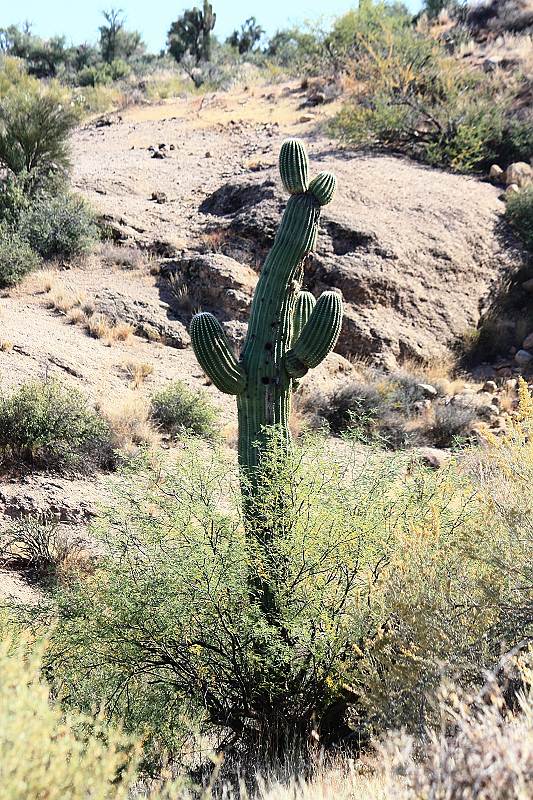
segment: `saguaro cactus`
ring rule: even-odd
[[[281,178],[290,195],[275,241],[262,269],[254,295],[246,340],[239,361],[234,355],[221,325],[212,314],[203,311],[193,318],[190,329],[192,342],[197,359],[212,382],[222,391],[237,396],[239,434],[238,453],[242,476],[247,493],[255,494],[261,481],[261,465],[271,426],[275,426],[284,444],[290,445],[289,421],[292,391],[296,381],[321,362],[337,343],[342,321],[342,297],[335,291],[324,292],[317,301],[310,292],[301,291],[306,258],[315,248],[321,207],[331,201],[336,185],[335,176],[324,171],[308,182],[308,159],[303,143],[295,138],[283,142],[279,162]]]

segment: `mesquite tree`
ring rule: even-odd
[[[342,317],[342,299],[339,292],[325,291],[316,302],[311,292],[301,291],[306,260],[315,247],[321,207],[331,201],[337,184],[332,174],[322,171],[310,183],[308,179],[308,159],[303,143],[295,138],[282,143],[279,165],[282,182],[290,195],[275,241],[262,269],[254,295],[246,340],[240,358],[236,358],[221,325],[211,313],[203,312],[196,315],[191,322],[191,339],[197,359],[212,382],[223,392],[236,395],[238,410],[238,454],[245,499],[252,500],[260,494],[264,478],[265,457],[271,431],[275,430],[283,450],[290,444],[289,422],[292,393],[296,383],[309,369],[317,366],[335,346],[340,332]],[[250,514],[250,505],[245,503],[245,513]]]

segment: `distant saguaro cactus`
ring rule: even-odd
[[[191,339],[197,359],[212,382],[223,392],[237,396],[239,434],[238,453],[244,487],[248,496],[256,494],[261,484],[261,467],[270,429],[274,426],[278,432],[283,446],[290,446],[289,420],[292,392],[295,382],[323,360],[336,344],[340,332],[342,317],[342,299],[340,293],[333,291],[324,292],[317,301],[310,292],[301,291],[306,258],[315,248],[321,207],[331,201],[336,185],[335,176],[324,171],[308,182],[308,159],[303,143],[295,138],[283,142],[280,154],[279,165],[282,181],[290,197],[272,248],[262,269],[254,295],[246,340],[239,361],[234,355],[221,325],[211,313],[198,313],[191,322]]]

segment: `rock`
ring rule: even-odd
[[[533,293],[533,278],[530,278],[521,284],[523,289],[529,293]]]
[[[157,159],[164,159],[168,157],[166,153],[167,152],[165,152],[161,150],[153,150],[152,153],[151,157]]]
[[[298,120],[299,123],[304,124],[312,121],[313,119],[313,117],[309,115],[302,115]]]
[[[424,412],[431,407],[431,400],[427,399],[417,401],[413,404],[413,408],[416,412],[420,414]]]
[[[505,195],[508,196],[515,194],[517,194],[521,191],[516,183],[512,183],[507,186],[507,187],[505,191]]]
[[[239,263],[234,259],[218,253],[190,254],[181,258],[164,261],[161,266],[161,275],[166,278],[181,279],[185,285],[193,288],[195,300],[202,308],[211,309],[223,320],[224,316],[243,321],[247,321],[254,289],[257,281],[257,274],[249,267]]]
[[[307,100],[305,104],[306,105],[311,107],[323,104],[326,102],[326,96],[323,92],[317,91],[310,95]]]
[[[497,384],[492,380],[487,380],[484,384],[481,391],[487,393],[492,394],[496,393],[497,389]]]
[[[522,346],[524,350],[528,351],[533,350],[533,333],[532,331],[523,341]]]
[[[472,379],[476,381],[483,381],[491,379],[496,375],[495,370],[493,366],[483,364],[477,366],[472,369]]]
[[[504,248],[495,231],[493,220],[497,198],[491,185],[475,184],[463,177],[432,173],[431,183],[421,168],[390,158],[393,177],[378,200],[370,184],[365,182],[369,161],[356,156],[323,163],[323,169],[332,168],[337,172],[339,195],[322,213],[317,249],[306,264],[306,286],[315,296],[334,287],[341,290],[345,301],[345,314],[337,352],[366,358],[374,365],[385,365],[391,370],[407,358],[427,360],[443,356],[451,342],[468,328],[475,327],[488,304],[494,283],[525,257],[508,246]],[[247,175],[229,180],[201,203],[200,211],[218,219],[227,232],[222,247],[224,254],[257,269],[262,264],[277,231],[286,200],[273,166],[259,175]],[[471,191],[472,185],[488,193],[483,212]],[[406,181],[411,195],[418,197],[407,209],[405,204]],[[405,181],[400,181],[399,169]]]
[[[212,155],[210,151],[206,151],[205,156],[205,158],[211,158],[212,156]]]
[[[529,352],[523,349],[517,351],[514,357],[515,362],[520,366],[527,366],[533,359],[533,355]]]
[[[170,319],[171,315],[164,310],[160,305],[151,305],[144,301],[137,300],[115,291],[105,289],[95,295],[93,299],[96,312],[102,314],[113,322],[125,322],[132,325],[136,334],[152,341],[163,341],[169,346],[182,349],[190,345],[190,338],[184,324],[177,319]]]
[[[164,192],[157,191],[153,192],[152,191],[151,200],[152,200],[159,204],[162,204],[167,202],[167,196]]]
[[[495,164],[491,166],[489,173],[489,177],[494,183],[501,184],[505,183],[505,174],[504,170],[500,167]]]
[[[437,389],[433,386],[429,384],[423,383],[418,383],[417,388],[421,390],[425,397],[432,398],[437,397],[438,393]]]
[[[416,459],[428,466],[435,469],[443,468],[449,464],[452,457],[450,452],[436,448],[428,447],[420,447],[416,448],[413,448],[412,452]]]
[[[533,170],[531,166],[525,162],[515,162],[508,167],[505,174],[505,181],[508,186],[514,184],[521,188],[529,184],[533,181]]]

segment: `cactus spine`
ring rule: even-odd
[[[213,315],[205,312],[196,315],[191,322],[191,339],[196,356],[205,373],[220,390],[237,396],[239,434],[238,453],[246,496],[257,494],[261,481],[261,461],[267,445],[268,429],[275,425],[283,447],[288,447],[290,440],[289,421],[292,391],[296,381],[310,369],[318,365],[334,347],[339,336],[342,319],[342,300],[340,294],[332,291],[324,292],[317,301],[309,292],[301,291],[306,258],[315,248],[321,207],[330,202],[335,190],[335,177],[323,171],[309,184],[307,155],[302,141],[293,139],[283,142],[279,162],[281,178],[290,195],[275,241],[262,269],[253,299],[247,335],[240,359],[235,358],[222,328]]]

